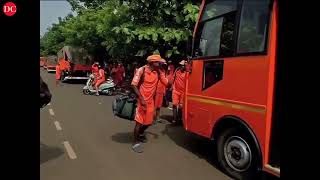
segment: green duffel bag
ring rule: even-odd
[[[114,115],[119,117],[123,119],[130,120],[130,121],[134,120],[135,113],[137,100],[133,97],[125,96],[121,96],[116,98],[113,104],[113,109]]]

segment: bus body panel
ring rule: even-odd
[[[214,128],[216,124],[221,118],[229,115],[237,117],[245,122],[253,132],[259,144],[262,156],[262,165],[264,171],[271,172],[266,167],[268,163],[269,155],[269,148],[271,132],[274,88],[275,74],[277,34],[277,1],[274,1],[270,18],[268,33],[267,54],[263,55],[253,55],[232,57],[220,58],[200,58],[192,60],[192,72],[186,76],[186,91],[184,99],[184,110],[183,115],[184,127],[186,130],[208,138],[212,138]],[[203,87],[204,75],[204,64],[211,61],[223,61],[223,78],[211,86],[206,88]],[[204,8],[205,1],[203,1],[200,9],[199,18],[195,27],[193,36],[195,37],[198,26],[198,22],[201,17],[202,12]],[[271,173],[280,177],[280,173]]]
[[[266,167],[269,163],[270,147],[271,129],[273,121],[280,120],[273,117],[274,105],[274,96],[275,86],[276,64],[276,58],[277,52],[278,46],[277,48],[278,20],[278,3],[276,0],[273,5],[273,7],[271,19],[271,27],[269,47],[270,62],[269,73],[268,90],[267,107],[266,122],[265,149],[263,161],[264,167],[263,165],[263,170],[267,171],[272,174],[278,176],[280,176],[280,167],[278,172],[268,170],[271,168],[266,168]]]

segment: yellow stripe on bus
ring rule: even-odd
[[[187,98],[189,100],[195,101],[208,104],[212,104],[221,106],[225,106],[230,108],[242,110],[255,112],[260,113],[264,113],[266,112],[266,108],[264,107],[252,107],[252,106],[236,104],[237,103],[226,102],[222,100],[215,100],[209,99],[188,95]]]

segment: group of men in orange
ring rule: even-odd
[[[113,79],[115,84],[119,87],[121,87],[125,77],[125,69],[122,63],[118,63],[118,65],[117,66],[114,62],[113,66],[111,63],[108,67],[103,68],[98,62],[95,62],[92,66],[92,72],[95,77],[94,85],[96,92],[97,90],[96,95],[99,95],[98,88],[106,79],[105,74],[105,70],[103,69],[109,68],[107,69],[110,73],[111,78]]]
[[[142,147],[142,143],[145,143],[147,140],[144,132],[154,121],[158,119],[160,110],[162,106],[162,101],[165,94],[167,88],[171,88],[174,90],[172,92],[174,123],[177,123],[178,119],[178,109],[180,109],[183,103],[183,97],[185,89],[186,62],[187,61],[183,60],[178,64],[182,65],[175,70],[171,63],[167,69],[165,60],[159,55],[152,55],[147,57],[148,65],[143,66],[136,70],[131,84],[135,93],[137,96],[137,105],[135,117],[136,124],[134,130],[134,141],[132,147],[133,151],[139,153],[143,153]]]
[[[111,75],[113,80],[114,80],[114,82],[117,86],[121,87],[125,77],[125,69],[122,63],[114,64],[116,63],[112,64],[114,65],[110,64],[109,69]]]

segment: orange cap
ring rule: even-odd
[[[147,61],[152,62],[161,62],[162,59],[160,55],[151,55],[147,57]]]
[[[166,64],[166,60],[165,59],[161,59],[160,62]]]

